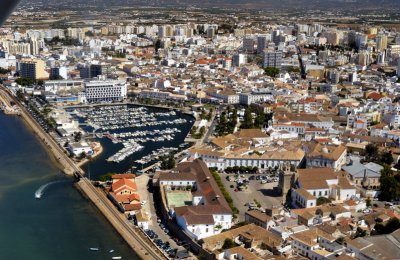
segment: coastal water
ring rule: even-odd
[[[122,259],[137,259],[133,252],[96,208],[81,195],[73,186],[74,180],[63,175],[52,161],[38,140],[26,127],[20,118],[5,115],[0,113],[0,228],[0,259],[11,259],[15,260],[24,259],[109,259],[113,256],[122,256]],[[35,193],[43,184],[52,183],[44,189],[40,200],[35,199]],[[90,247],[97,247],[101,250],[94,252],[89,250]],[[109,249],[115,249],[114,253],[109,253]]]

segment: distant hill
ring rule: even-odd
[[[147,6],[145,5],[160,6],[165,6],[169,5],[178,6],[188,6],[195,5],[199,7],[231,7],[254,8],[275,8],[279,9],[308,8],[315,8],[322,9],[327,8],[331,9],[332,8],[336,9],[341,8],[345,9],[356,10],[359,8],[400,8],[400,0],[88,0],[84,1],[78,0],[61,0],[57,1],[51,0],[24,0],[25,3],[41,3],[44,5],[62,5],[68,3],[82,4],[83,3],[108,6],[113,5],[125,6],[136,5]]]

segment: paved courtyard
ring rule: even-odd
[[[248,206],[245,206],[246,203],[253,202],[255,200],[260,203],[262,208],[270,208],[273,206],[282,205],[282,198],[276,194],[273,187],[277,187],[278,183],[279,182],[275,182],[263,184],[262,185],[261,180],[251,180],[248,184],[246,189],[242,191],[235,191],[237,185],[235,181],[229,181],[225,178],[228,176],[235,176],[232,174],[221,173],[221,178],[227,190],[230,194],[233,200],[235,205],[239,210],[238,221],[244,221],[244,215],[247,210],[248,212]],[[244,174],[245,178],[252,176],[258,176],[251,174]]]

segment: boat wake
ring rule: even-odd
[[[54,182],[50,182],[45,184],[41,186],[36,190],[34,195],[36,199],[41,199],[44,194],[44,192],[46,189],[47,188],[51,185],[58,183],[64,182],[66,181],[52,181]]]

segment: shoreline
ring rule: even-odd
[[[76,163],[77,166],[81,168],[83,166],[90,161],[90,160],[95,158],[99,156],[103,153],[104,149],[100,142],[98,142],[99,144],[99,151],[92,156],[91,157],[90,159],[86,158],[81,161]]]
[[[126,221],[111,213],[116,210],[115,206],[106,198],[104,201],[101,195],[91,183],[88,179],[84,177],[85,172],[73,161],[72,161],[52,138],[48,133],[45,133],[25,109],[25,107],[9,93],[5,91],[15,102],[19,107],[21,111],[20,117],[29,131],[31,131],[44,148],[50,157],[50,160],[56,164],[57,168],[61,169],[65,175],[78,177],[80,184],[74,185],[88,201],[94,204],[99,209],[102,214],[119,234],[124,240],[127,245],[131,248],[135,255],[142,259],[147,259],[149,255],[153,256],[153,259],[166,259],[157,253],[158,249],[152,248],[152,244],[144,241],[136,231],[126,226]],[[141,244],[140,248],[136,247]]]

